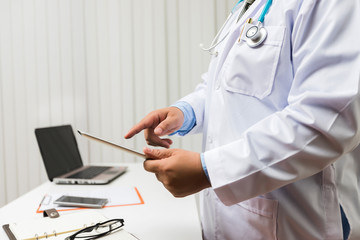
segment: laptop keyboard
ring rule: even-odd
[[[68,178],[85,179],[90,179],[98,175],[112,167],[91,166],[84,170],[76,173],[67,177]]]

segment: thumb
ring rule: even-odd
[[[171,156],[171,150],[163,149],[152,149],[145,147],[143,150],[143,151],[145,154],[147,159],[153,159],[151,160],[160,159],[166,158],[170,156]]]
[[[168,114],[168,116],[161,122],[159,124],[154,130],[154,133],[159,136],[162,136],[167,135],[174,132],[180,128],[182,124],[183,120],[184,119],[179,119],[176,115],[172,114]]]

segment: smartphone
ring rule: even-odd
[[[62,196],[53,202],[61,206],[84,207],[95,208],[101,208],[105,206],[105,205],[108,201],[108,199],[102,198],[98,198],[84,197],[72,196],[64,195]]]

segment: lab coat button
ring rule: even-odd
[[[208,140],[208,141],[210,144],[213,143],[213,140],[209,135]]]

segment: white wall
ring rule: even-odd
[[[209,43],[222,23],[235,1],[225,0],[0,0],[0,207],[47,180],[34,134],[34,128],[72,123],[74,129],[81,129],[139,150],[146,145],[141,134],[134,139],[124,141],[122,137],[130,127],[151,110],[167,106],[192,90],[200,80],[201,73],[206,71],[209,58],[208,54],[202,52],[198,47],[200,42]],[[77,138],[84,162],[119,162],[136,161],[133,157],[97,143],[90,143],[85,139]],[[201,150],[201,137],[197,136],[183,139],[174,138],[175,146],[196,151]]]

